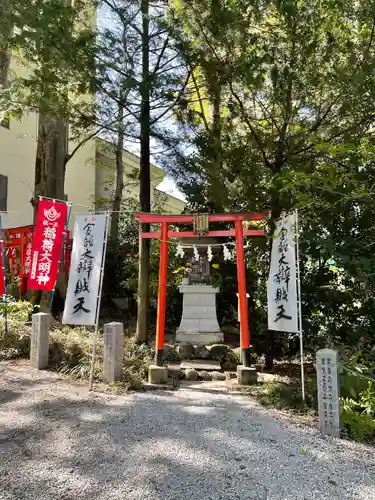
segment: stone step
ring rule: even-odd
[[[202,360],[196,359],[198,360],[190,360],[182,361],[180,365],[180,369],[194,369],[198,371],[200,370],[205,371],[220,371],[221,369],[221,365],[219,361],[209,360]]]

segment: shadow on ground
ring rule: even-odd
[[[88,394],[86,389],[48,372],[32,372],[26,367],[20,368],[0,364],[1,392],[0,400],[0,497],[5,500],[48,499],[77,500],[116,499],[191,500],[250,499],[269,500],[315,499],[368,500],[375,499],[374,473],[374,456],[370,448],[341,441],[323,439],[314,430],[297,427],[274,419],[243,396],[199,393],[183,390],[174,392],[135,394],[124,397],[99,394]]]

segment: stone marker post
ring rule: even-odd
[[[123,324],[119,322],[112,322],[104,324],[104,358],[103,377],[106,382],[114,382],[121,379],[123,360],[124,334]]]
[[[48,366],[49,346],[49,331],[51,319],[51,315],[47,313],[37,313],[32,315],[32,330],[30,350],[30,363],[33,368],[40,369],[46,368]]]
[[[319,424],[321,433],[336,437],[340,437],[340,410],[339,395],[340,389],[338,369],[338,351],[331,349],[322,349],[317,352],[316,362],[317,374],[318,402]]]

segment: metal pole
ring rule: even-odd
[[[67,202],[67,200],[62,200],[55,198],[43,196],[38,196],[39,200],[49,200],[55,202],[63,203],[66,204]]]
[[[4,235],[2,223],[2,216],[0,213],[0,234],[1,256],[1,263],[3,275],[3,294],[4,316],[5,323],[4,326],[4,341],[6,341],[8,334],[8,329],[7,306],[7,295],[6,290],[7,284],[6,280],[5,257],[5,248]]]
[[[168,222],[161,222],[160,252],[159,277],[158,297],[157,322],[155,356],[155,364],[158,366],[163,366],[163,355],[164,345],[165,323],[166,303],[167,283],[167,274],[168,252]]]
[[[295,237],[296,257],[297,279],[298,308],[299,329],[300,345],[301,372],[302,399],[305,401],[305,388],[304,365],[304,353],[303,342],[302,319],[301,289],[300,271],[299,252],[299,231],[298,210],[295,210]]]
[[[60,271],[61,262],[63,258],[64,254],[65,241],[66,237],[66,233],[68,229],[69,222],[72,208],[70,205],[69,208],[66,222],[65,226],[65,230],[63,236],[62,245],[62,249],[60,254],[60,258],[58,264],[58,275]],[[50,313],[52,313],[52,307],[55,294],[55,290],[58,276],[57,274],[53,290],[52,289],[50,301],[49,308]]]
[[[244,367],[250,367],[251,362],[250,353],[250,337],[248,319],[248,313],[247,302],[245,262],[244,253],[244,239],[243,222],[240,220],[235,220],[236,247],[237,269],[238,283],[239,305],[240,319],[240,332],[241,354],[241,359]]]
[[[90,369],[89,384],[89,391],[91,391],[93,386],[94,371],[96,356],[96,348],[98,328],[101,300],[103,284],[104,270],[105,260],[107,247],[109,227],[110,215],[110,211],[106,211],[106,218],[107,216],[106,222],[105,235],[103,243],[103,252],[101,264],[101,272],[99,285],[99,289],[97,299],[97,304],[95,320],[95,327],[93,339],[93,344],[91,365]]]

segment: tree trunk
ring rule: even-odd
[[[215,198],[215,203],[216,207],[220,212],[222,209],[222,204],[220,199],[217,199],[217,194],[223,191],[222,189],[220,172],[222,171],[222,129],[221,106],[221,97],[222,89],[220,83],[215,80],[210,87],[210,98],[213,110],[212,115],[212,164],[211,169],[210,184],[212,191],[210,194],[210,198]]]
[[[65,169],[67,150],[67,125],[59,118],[49,115],[39,114],[38,137],[35,170],[35,195],[36,201],[39,196],[44,196],[60,200],[65,200],[64,186],[65,180]]]
[[[37,149],[35,167],[35,173],[34,196],[33,204],[34,208],[34,224],[35,224],[38,202],[38,197],[43,196],[59,200],[65,200],[64,188],[67,147],[67,126],[60,118],[44,114],[39,114],[38,130]],[[32,302],[36,305],[40,300],[41,310],[48,310],[50,293],[43,293],[42,295],[37,293],[32,298]],[[66,287],[64,274],[60,270],[57,280],[56,287],[63,293]]]
[[[116,151],[116,185],[112,209],[113,210],[111,224],[111,238],[112,242],[116,242],[118,240],[119,232],[119,219],[122,200],[122,195],[124,187],[124,171],[123,156],[124,140],[123,117],[123,109],[121,105],[119,105],[118,116],[118,133]]]
[[[8,73],[10,62],[10,56],[5,48],[0,47],[0,89],[7,88],[8,86]]]
[[[141,0],[142,24],[142,79],[140,88],[141,98],[140,125],[140,143],[141,147],[140,156],[140,189],[139,194],[140,208],[142,212],[150,212],[151,206],[150,167],[150,84],[149,61],[149,0]],[[149,240],[140,238],[139,245],[139,263],[138,286],[137,301],[138,307],[136,337],[139,342],[147,342],[148,338],[149,318],[149,274],[150,244]],[[145,224],[141,226],[143,231],[149,231],[149,225]]]

